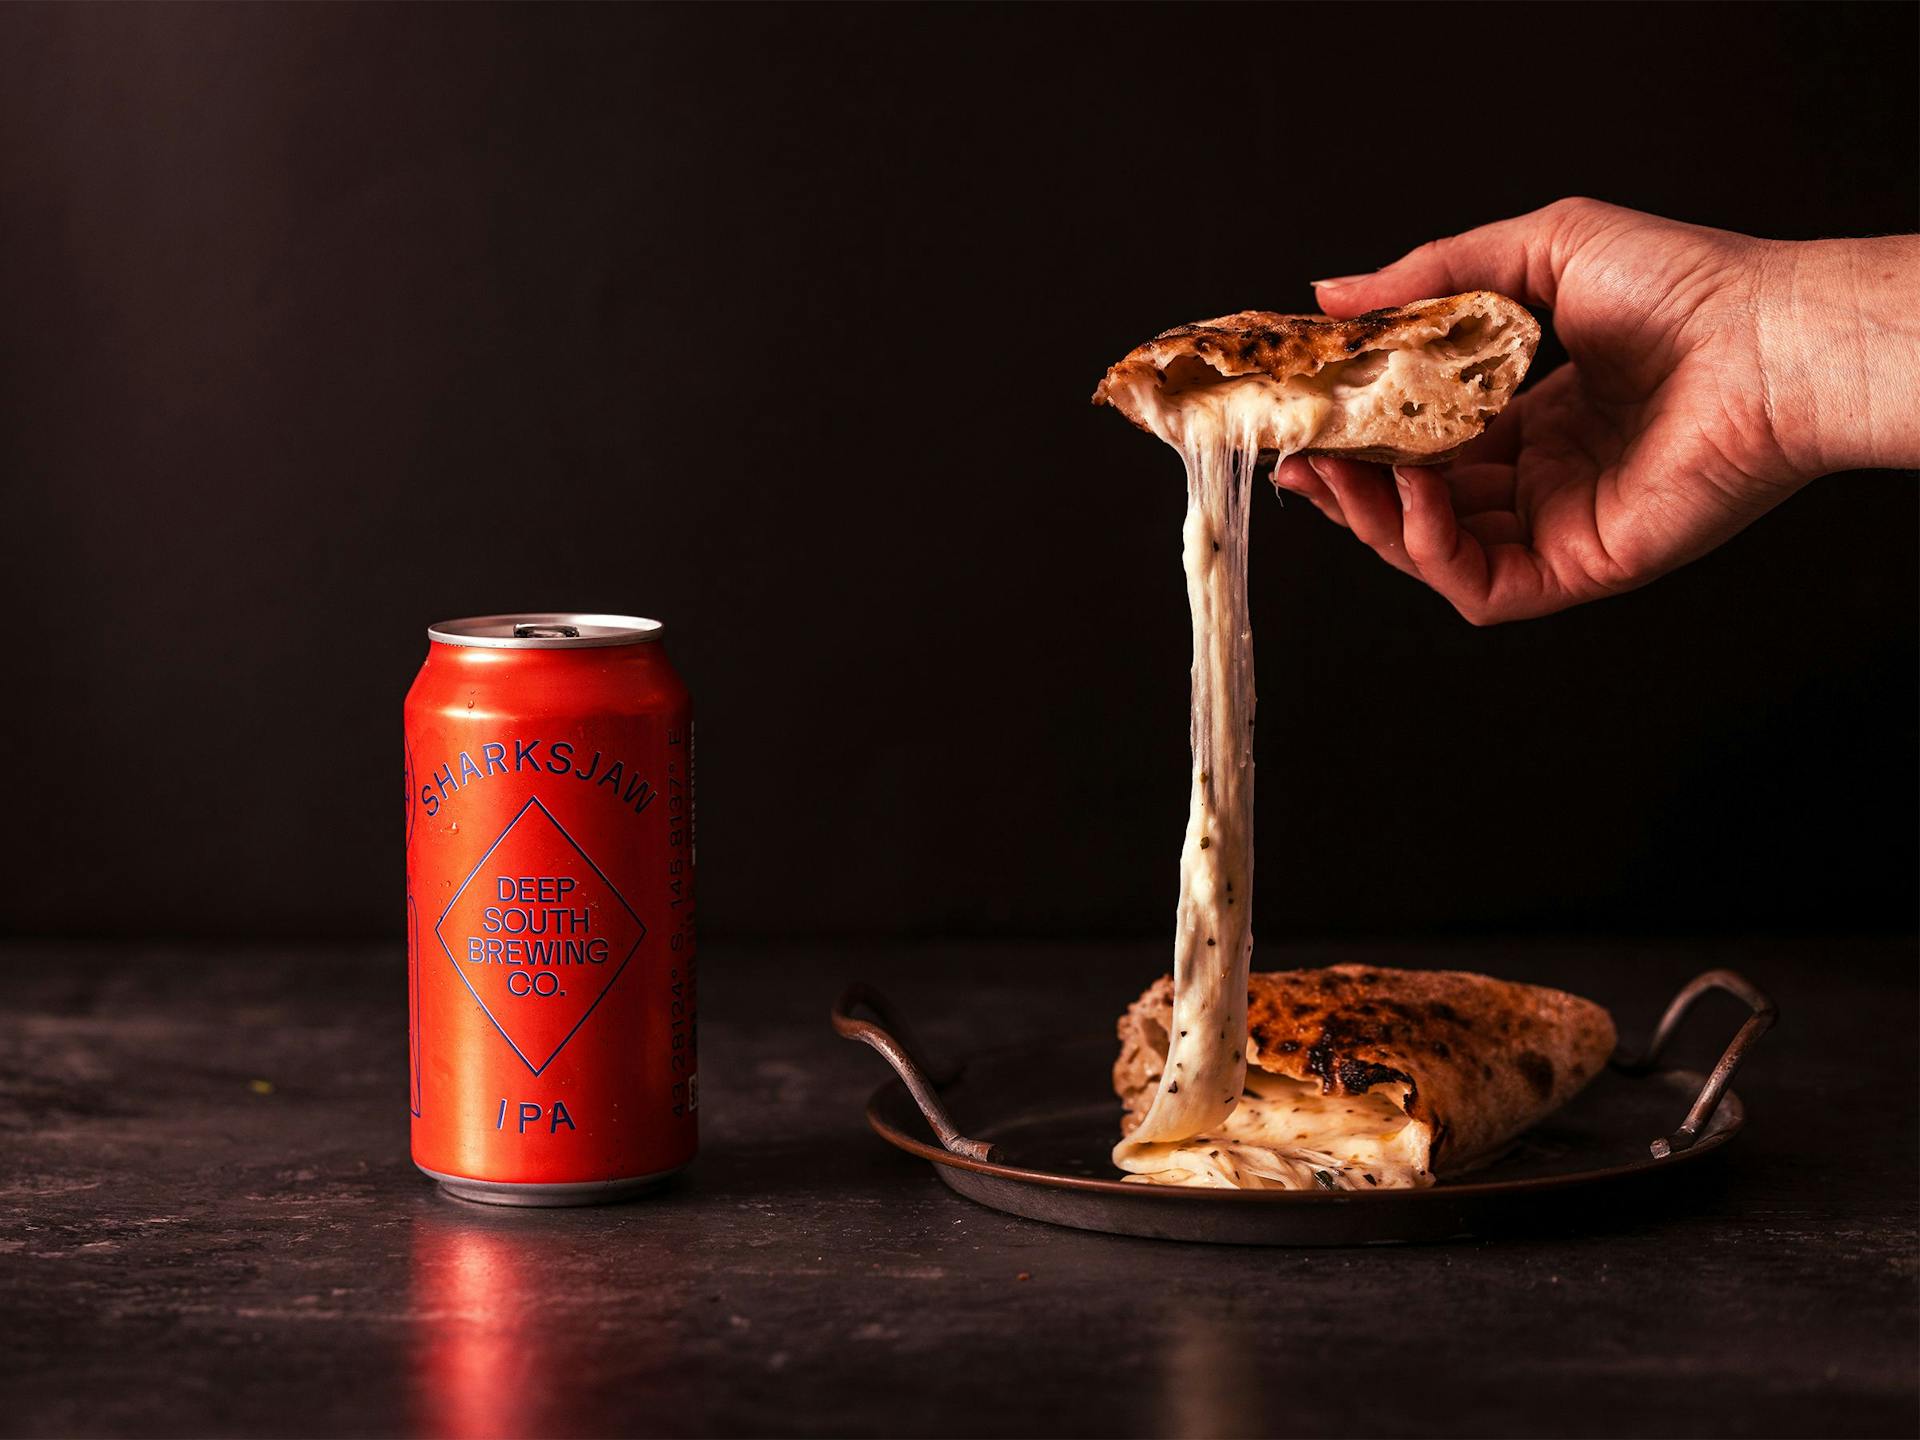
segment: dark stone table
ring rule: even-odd
[[[939,1048],[1101,1028],[1162,963],[1162,947],[709,948],[703,958],[703,1159],[681,1185],[628,1207],[551,1212],[496,1210],[446,1199],[410,1168],[406,1147],[404,966],[396,949],[15,944],[0,950],[0,1430],[10,1434],[767,1434],[1914,1435],[1916,1398],[1916,989],[1911,942],[1294,948],[1299,962],[1425,960],[1566,985],[1608,1003],[1635,1037],[1678,983],[1708,965],[1733,964],[1776,994],[1784,1017],[1740,1079],[1749,1129],[1645,1212],[1502,1240],[1363,1250],[1285,1251],[1165,1244],[1048,1228],[970,1205],[865,1130],[860,1111],[881,1064],[830,1034],[824,1016],[841,980],[858,974],[889,988]],[[1732,1032],[1737,1006],[1709,1003],[1686,1058],[1701,1059]]]

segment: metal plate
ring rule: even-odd
[[[1237,1191],[1139,1185],[1120,1182],[1108,1156],[1119,1134],[1120,1106],[1102,1083],[1111,1067],[1113,1043],[1103,1038],[1001,1051],[973,1057],[938,1093],[961,1133],[992,1145],[992,1160],[951,1153],[937,1141],[904,1083],[894,1078],[874,1092],[866,1113],[873,1130],[889,1143],[931,1162],[950,1189],[992,1208],[1052,1224],[1160,1239],[1257,1245],[1330,1246],[1440,1240],[1536,1227],[1555,1206],[1561,1220],[1577,1223],[1589,1200],[1614,1207],[1628,1185],[1653,1179],[1715,1151],[1740,1130],[1746,1114],[1738,1095],[1728,1089],[1690,1147],[1656,1159],[1648,1142],[1671,1131],[1706,1081],[1696,1071],[1668,1070],[1634,1076],[1612,1069],[1489,1166],[1427,1189],[1360,1192]]]

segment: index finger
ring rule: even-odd
[[[1555,304],[1560,277],[1574,248],[1602,214],[1616,209],[1593,200],[1567,198],[1532,212],[1429,242],[1373,273],[1315,282],[1316,297],[1327,315],[1344,318],[1431,297],[1481,289],[1494,290],[1530,304],[1550,308]]]

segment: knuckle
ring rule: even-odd
[[[1560,276],[1569,268],[1576,253],[1583,249],[1606,224],[1605,216],[1615,208],[1585,196],[1571,196],[1557,200],[1538,213],[1539,229],[1528,255],[1528,281],[1538,293],[1550,296],[1557,292]]]
[[[1471,626],[1478,628],[1484,628],[1496,622],[1496,618],[1489,607],[1483,599],[1470,596],[1449,596],[1448,598],[1460,616]]]
[[[1391,541],[1380,538],[1376,538],[1368,542],[1381,560],[1397,570],[1411,573],[1415,568],[1401,546]]]
[[[1631,214],[1614,205],[1590,197],[1577,196],[1560,199],[1543,211],[1549,236],[1556,243],[1576,247],[1618,224],[1623,217]]]

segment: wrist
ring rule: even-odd
[[[1761,257],[1754,302],[1760,365],[1775,441],[1788,464],[1803,478],[1852,469],[1920,467],[1920,237],[1905,237],[1770,244]]]

